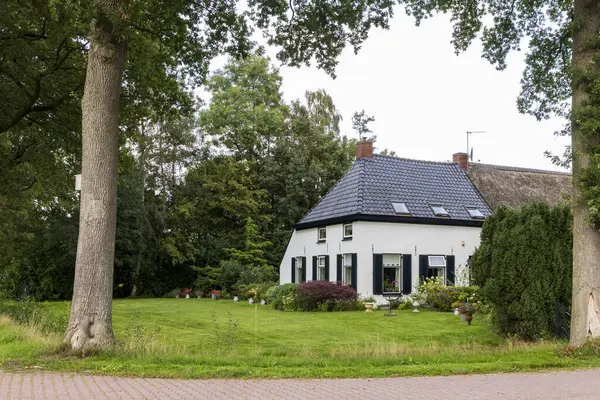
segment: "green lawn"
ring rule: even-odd
[[[32,328],[20,326],[5,318],[0,318],[0,368],[34,365],[56,370],[125,375],[196,378],[208,377],[363,377],[523,371],[553,368],[582,368],[600,366],[600,359],[594,355],[562,356],[565,343],[551,341],[531,345],[507,342],[495,335],[484,319],[476,317],[470,327],[450,313],[400,311],[396,317],[385,317],[382,312],[346,312],[324,313],[278,312],[269,306],[251,305],[224,300],[218,301],[191,299],[114,300],[114,326],[119,345],[103,354],[81,357],[58,351],[61,335],[36,335]],[[69,303],[49,303],[43,306],[59,318],[67,318]]]

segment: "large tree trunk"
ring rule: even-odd
[[[73,297],[70,319],[65,338],[74,349],[111,346],[114,342],[112,323],[112,301],[116,216],[119,114],[120,108],[120,92],[126,54],[126,44],[122,39],[118,28],[121,8],[121,0],[99,0],[95,2],[97,19],[91,23],[91,39],[82,107],[83,121],[82,182],[80,224]]]
[[[585,132],[578,124],[577,112],[588,104],[588,89],[576,73],[574,79],[572,105],[574,113],[572,139],[573,162],[573,284],[571,334],[571,346],[580,347],[588,340],[600,337],[600,234],[597,227],[591,225],[588,220],[589,212],[581,187],[581,171],[590,164],[590,145],[598,143],[599,132]],[[573,71],[593,71],[600,74],[600,67],[593,62],[600,30],[600,2],[596,0],[575,0],[574,5],[575,9],[573,45]]]

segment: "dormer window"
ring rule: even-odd
[[[405,215],[410,215],[410,212],[408,208],[404,202],[392,202],[392,205],[396,214]]]
[[[443,206],[438,204],[430,204],[430,206],[435,216],[440,217],[449,217],[449,214]]]
[[[477,208],[467,208],[467,210],[471,218],[476,219],[484,219],[485,217],[481,211]]]

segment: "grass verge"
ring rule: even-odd
[[[485,320],[477,317],[470,328],[451,313],[400,311],[397,317],[384,317],[382,312],[294,313],[278,312],[267,306],[242,304],[224,300],[216,301],[192,299],[146,299],[142,300],[115,300],[114,305],[114,326],[118,345],[104,352],[86,357],[59,350],[62,333],[55,321],[66,321],[69,303],[45,303],[36,309],[37,317],[19,324],[5,316],[0,319],[0,368],[20,368],[34,365],[53,370],[129,376],[185,378],[328,378],[434,375],[574,369],[600,367],[598,351],[577,351],[564,355],[565,342],[551,341],[529,344],[503,340],[495,334]]]

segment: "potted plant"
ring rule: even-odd
[[[420,293],[416,293],[411,295],[412,304],[413,308],[413,312],[417,313],[418,311],[419,313],[419,308],[421,305],[423,301],[423,297]]]
[[[390,281],[386,280],[384,282],[384,292],[393,293],[398,293],[400,292],[398,284],[398,281],[394,280]]]
[[[459,314],[461,315],[461,319],[464,318],[467,322],[470,326],[473,318],[473,315],[476,313],[477,309],[476,303],[468,302],[469,301],[462,303],[460,307],[458,309]]]
[[[218,300],[221,294],[221,291],[219,290],[214,289],[210,291],[212,300]]]
[[[364,299],[363,302],[363,303],[365,307],[365,312],[372,312],[372,308],[373,309],[376,302],[375,298],[372,296],[369,297]]]

